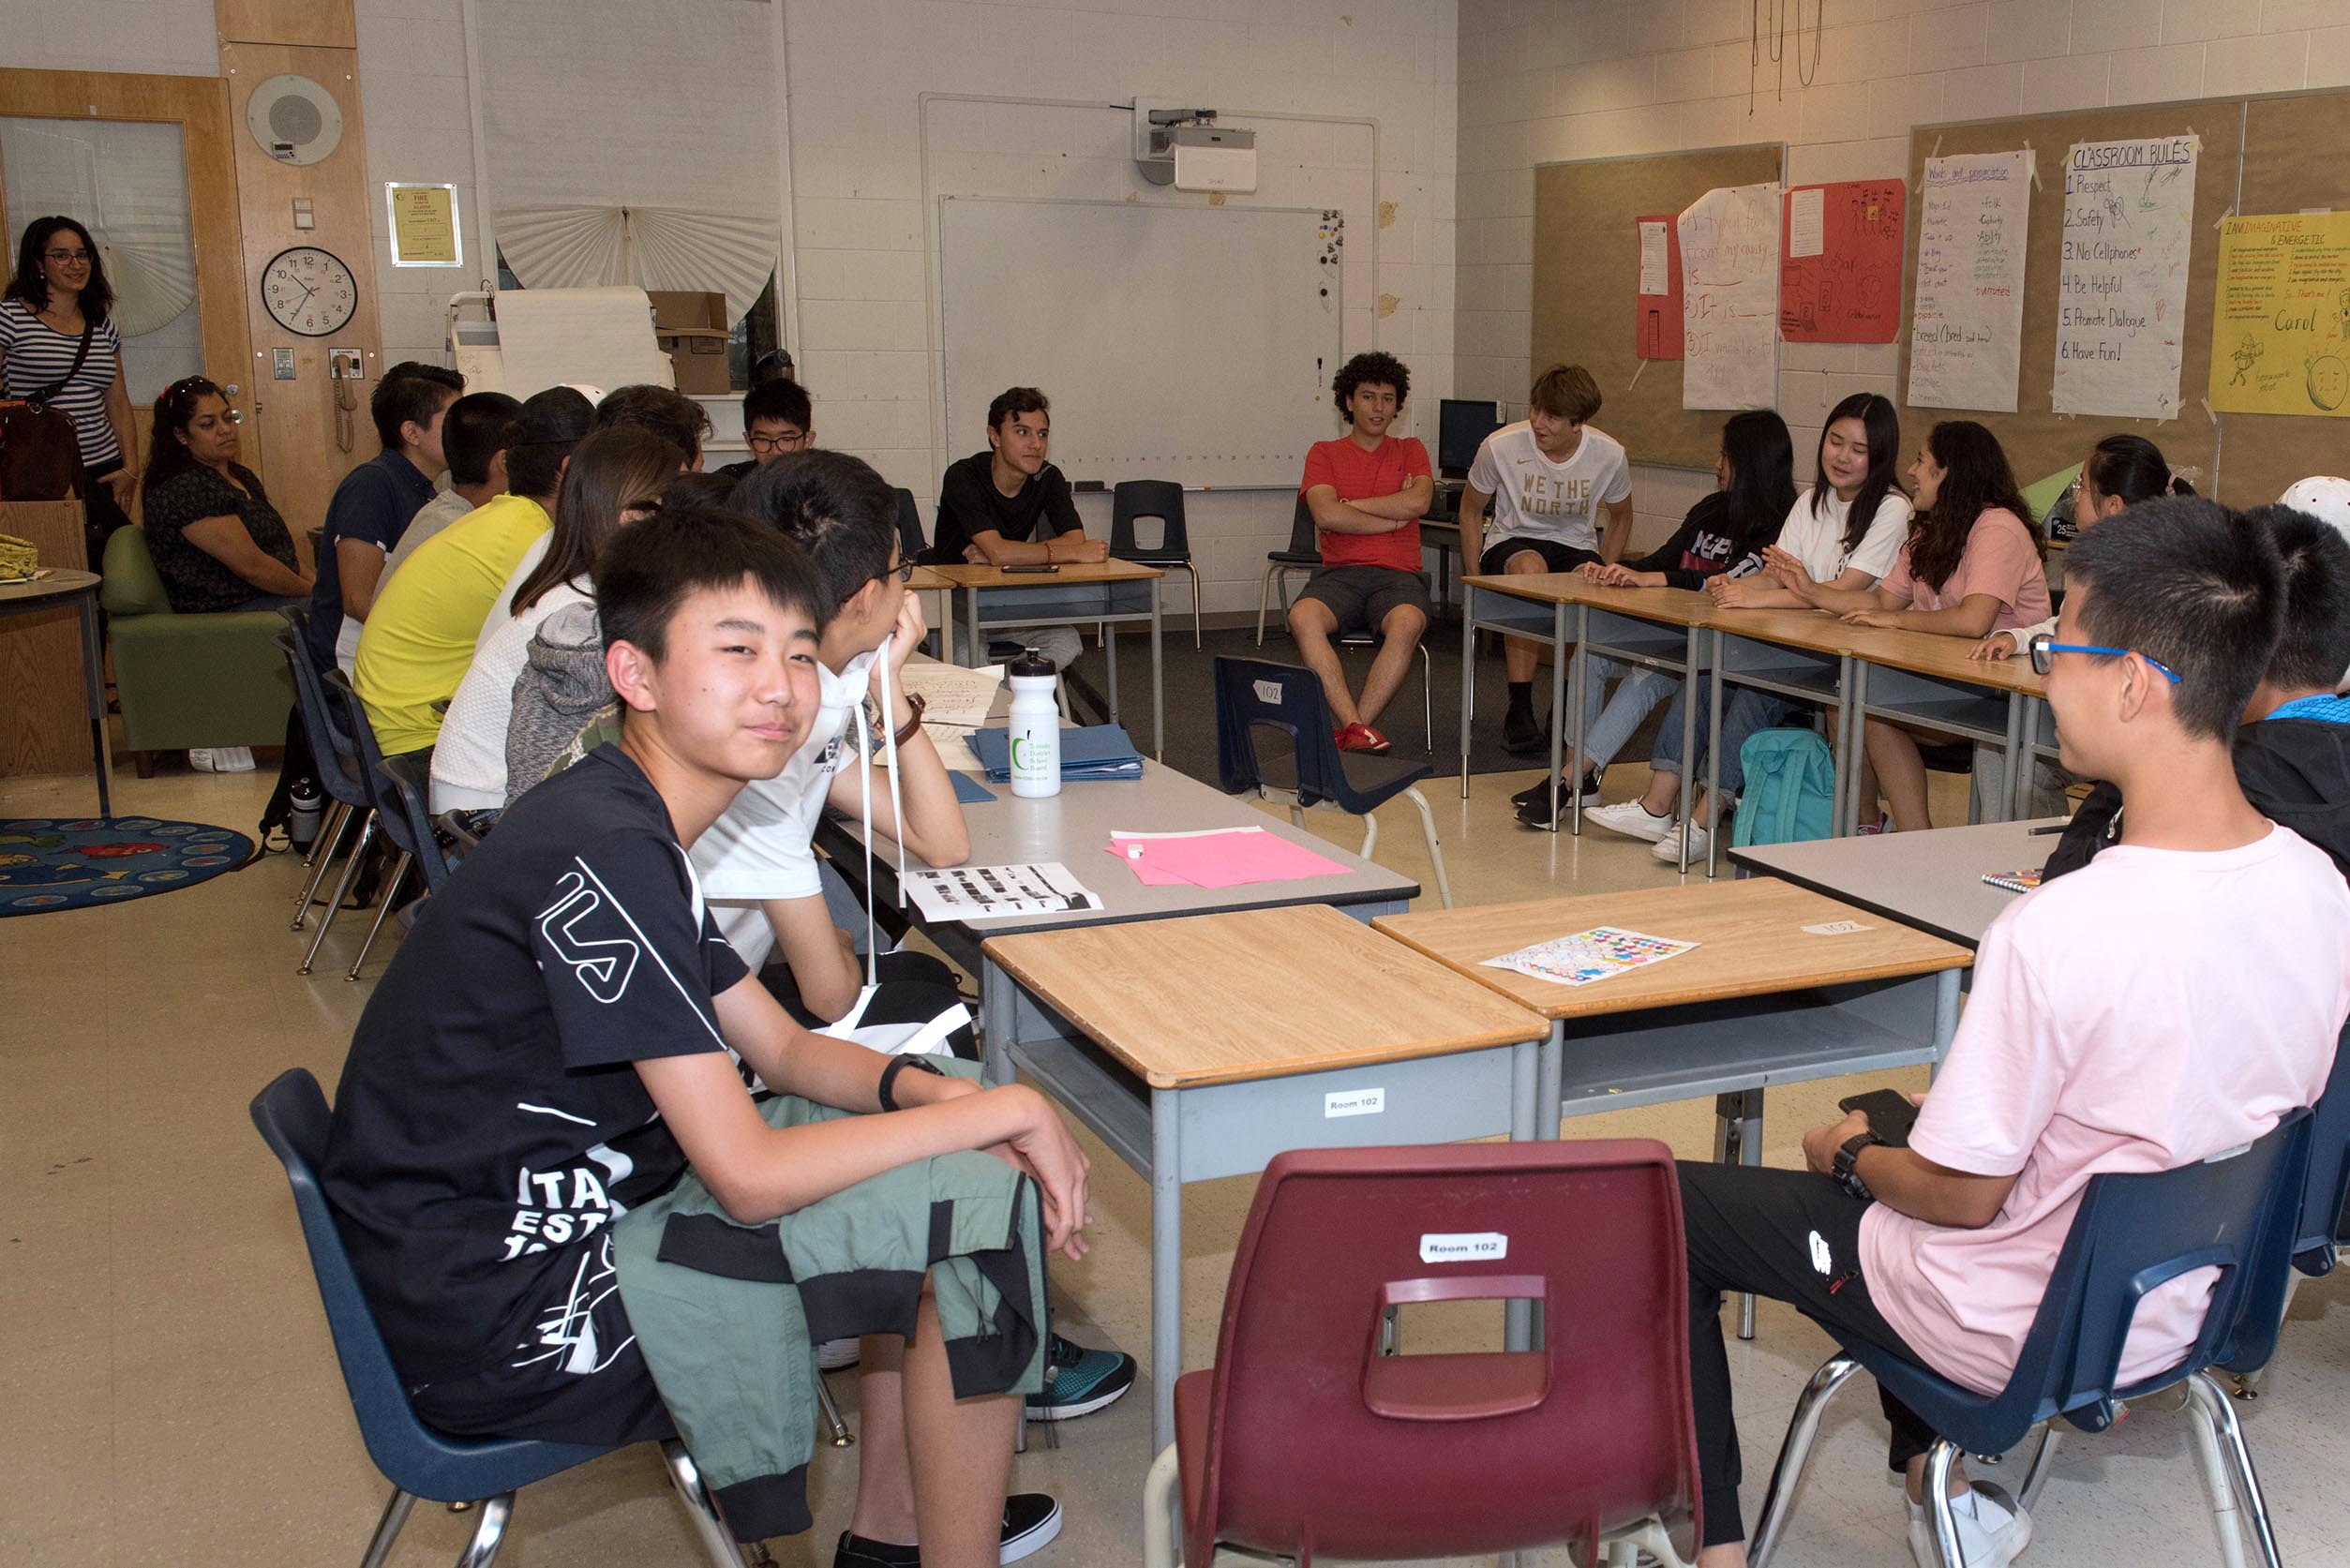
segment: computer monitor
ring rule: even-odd
[[[1497,404],[1490,401],[1454,399],[1440,400],[1438,469],[1443,477],[1464,478],[1482,441],[1503,424]]]

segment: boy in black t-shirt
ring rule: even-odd
[[[936,564],[994,566],[1098,563],[1108,560],[1108,544],[1085,537],[1066,476],[1046,459],[1050,432],[1050,406],[1043,393],[1033,387],[1013,387],[995,397],[987,412],[990,448],[950,464],[941,480],[934,541],[926,559]],[[1075,627],[1022,628],[1015,635],[1063,669],[1075,661],[1081,645]],[[980,663],[981,649],[969,662]]]
[[[607,674],[624,708],[622,738],[521,798],[417,922],[361,1018],[337,1094],[323,1180],[364,1288],[420,1416],[449,1432],[615,1444],[666,1434],[670,1426],[616,1288],[609,1229],[621,1213],[670,1187],[690,1167],[737,1224],[757,1226],[913,1161],[975,1149],[997,1153],[1030,1172],[1041,1195],[1047,1248],[1083,1255],[1087,1162],[1046,1101],[1025,1086],[990,1089],[801,1029],[746,971],[707,913],[686,850],[750,778],[776,773],[802,739],[816,699],[812,571],[803,553],[772,530],[728,513],[683,507],[624,530],[597,577]],[[935,1305],[924,1292],[914,1336],[868,1338],[859,1502],[839,1562],[901,1562],[916,1539],[927,1564],[988,1565],[1040,1546],[1059,1525],[1050,1499],[1004,1500],[1018,1399],[1008,1395],[957,1400]],[[743,1084],[746,1067],[775,1093],[876,1115],[771,1127]]]

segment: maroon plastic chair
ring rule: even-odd
[[[1145,1489],[1145,1563],[1172,1568],[1171,1502],[1178,1481],[1187,1568],[1209,1568],[1219,1545],[1297,1561],[1479,1556],[1567,1542],[1594,1562],[1604,1541],[1639,1537],[1687,1561],[1697,1553],[1699,1496],[1687,1354],[1685,1260],[1674,1161],[1662,1142],[1630,1140],[1300,1151],[1279,1155],[1265,1170],[1235,1258],[1214,1366],[1176,1382],[1176,1442],[1160,1456]],[[1543,1349],[1420,1355],[1383,1353],[1383,1327],[1390,1307],[1465,1299],[1542,1304]]]

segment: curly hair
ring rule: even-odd
[[[1989,429],[1974,421],[1944,421],[1934,426],[1926,440],[1927,452],[1945,471],[1933,505],[1913,515],[1908,539],[1914,579],[1940,590],[1959,565],[1976,520],[1987,510],[2004,509],[2020,519],[2038,552],[2045,553],[2030,507],[2022,497],[2001,446]]]
[[[1352,396],[1360,386],[1367,384],[1388,384],[1395,389],[1399,410],[1408,401],[1410,374],[1406,366],[1395,357],[1383,351],[1358,353],[1346,361],[1334,377],[1332,389],[1340,414],[1347,418]]]

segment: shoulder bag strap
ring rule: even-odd
[[[43,408],[62,392],[79,373],[87,359],[93,339],[96,322],[85,312],[84,324],[75,356],[66,376],[48,387],[30,395],[26,400],[37,408]]]

